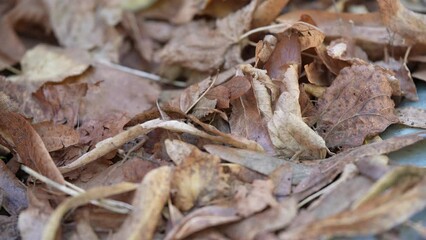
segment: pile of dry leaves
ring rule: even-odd
[[[426,227],[409,219],[426,207],[426,169],[413,166],[391,166],[387,154],[424,140],[426,135],[423,131],[382,140],[378,135],[393,123],[426,129],[426,109],[397,108],[401,101],[419,101],[413,78],[426,81],[426,16],[420,1],[379,0],[375,1],[201,0],[72,0],[8,0],[0,2],[0,153],[0,239],[323,239],[336,236],[376,235],[399,238],[401,227],[414,229],[417,235],[426,239]]]

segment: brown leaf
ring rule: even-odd
[[[118,50],[121,43],[121,37],[115,26],[121,19],[121,10],[118,5],[110,1],[102,2],[97,0],[83,1],[69,5],[65,2],[59,2],[51,0],[43,0],[49,14],[50,23],[57,38],[61,45],[70,48],[74,48],[91,51],[102,58],[118,61],[119,54]]]
[[[72,128],[68,126],[64,125],[56,125],[51,122],[40,122],[42,123],[33,124],[33,127],[40,136],[48,152],[56,151],[76,144],[80,142],[80,136],[78,132]]]
[[[119,231],[115,235],[115,237],[129,239],[152,239],[157,224],[161,216],[161,212],[169,197],[171,178],[172,180],[172,167],[164,166],[151,171],[147,174],[140,185],[138,187],[133,202],[135,208],[131,215],[126,220]]]
[[[281,13],[282,9],[286,6],[289,1],[287,0],[266,0],[259,4],[259,5],[256,9],[253,16],[252,25],[254,28],[264,26],[269,24]]]
[[[266,127],[266,124],[262,118],[256,104],[253,104],[256,100],[251,89],[245,95],[231,102],[232,106],[232,110],[229,123],[231,130],[231,134],[249,139],[255,141],[261,145],[265,150],[267,152],[271,154],[275,153],[274,147],[270,139],[269,134]]]
[[[426,39],[425,35],[426,31],[426,16],[422,14],[416,13],[404,7],[399,0],[377,0],[380,10],[381,16],[385,25],[393,31],[412,41],[415,43],[419,43],[426,44]]]
[[[219,68],[228,59],[240,56],[226,56],[230,51],[232,45],[238,42],[239,38],[243,32],[249,29],[251,21],[251,16],[256,6],[257,1],[253,0],[249,5],[236,12],[216,21],[215,28],[205,21],[194,21],[178,28],[175,33],[171,41],[163,48],[159,54],[160,59],[164,62],[170,65],[175,64],[188,68],[200,71],[207,71]],[[238,49],[237,54],[240,54]]]
[[[426,110],[424,109],[417,108],[413,107],[406,107],[404,108],[397,108],[396,111],[396,115],[397,115],[399,119],[399,123],[403,124],[409,127],[426,128],[426,121],[425,123],[426,115]]]
[[[192,149],[191,150],[190,154],[183,158],[179,165],[177,166],[173,175],[172,190],[174,193],[172,198],[175,206],[184,212],[195,206],[201,206],[206,204],[223,192],[226,186],[223,181],[224,173],[221,172],[220,164],[220,160],[218,157],[202,152],[195,147],[188,144],[183,144]],[[170,143],[180,144],[176,140]],[[168,151],[171,157],[172,156],[177,153],[172,153]]]
[[[7,141],[11,141],[10,144],[13,144],[15,150],[24,164],[37,171],[41,174],[59,183],[64,184],[65,180],[54,163],[41,138],[27,120],[19,114],[5,109],[5,105],[9,100],[7,96],[1,93],[0,98],[0,111],[2,115],[0,119],[0,125],[1,137]]]
[[[361,145],[367,136],[373,136],[385,130],[390,124],[398,122],[393,112],[394,104],[390,98],[392,91],[387,79],[387,75],[383,72],[377,70],[371,65],[360,65],[343,69],[338,76],[324,94],[318,101],[319,119],[317,123],[317,130],[326,142],[328,147],[353,147]]]
[[[241,218],[237,212],[234,208],[218,206],[209,206],[200,208],[192,212],[187,215],[176,225],[169,231],[164,239],[169,240],[175,239],[177,240],[182,239],[194,233],[207,228],[224,224],[237,221]]]
[[[415,85],[411,75],[410,71],[407,66],[406,63],[401,60],[397,62],[394,58],[390,58],[385,61],[376,62],[375,65],[376,64],[385,68],[389,69],[395,73],[395,76],[399,81],[403,97],[404,96],[409,100],[414,101],[418,101],[419,99],[417,93],[416,85]]]
[[[233,223],[223,227],[225,234],[233,239],[246,239],[248,240],[255,239],[256,236],[262,233],[269,232],[273,232],[277,230],[281,229],[287,226],[293,219],[297,213],[297,205],[295,200],[290,198],[277,205],[270,208],[263,212],[257,214],[249,218],[243,220],[236,223]]]

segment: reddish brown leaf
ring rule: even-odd
[[[425,122],[426,116],[426,110],[424,109],[417,108],[411,107],[406,107],[404,108],[400,108],[396,109],[396,113],[399,119],[399,122],[409,127],[426,128],[426,120]]]
[[[43,122],[32,125],[35,130],[40,136],[49,153],[51,152],[77,144],[80,140],[80,136],[78,132],[72,128],[68,126],[64,125],[56,125],[51,122]]]
[[[13,144],[15,150],[24,164],[37,171],[41,174],[63,185],[65,180],[54,163],[41,138],[26,119],[19,114],[8,110],[6,105],[9,100],[7,96],[1,93],[0,104],[0,111],[2,115],[0,119],[0,125],[1,137],[7,141],[11,141],[10,144]]]
[[[392,91],[385,73],[377,70],[371,65],[361,65],[343,69],[339,75],[318,101],[319,118],[317,124],[317,130],[326,142],[328,147],[353,147],[361,145],[367,136],[373,136],[383,131],[390,125],[398,121],[393,112],[394,104],[390,98]]]

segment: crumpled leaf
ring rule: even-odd
[[[183,146],[191,148],[191,153],[182,159],[180,163],[176,168],[173,175],[173,180],[171,188],[174,193],[172,198],[175,206],[184,212],[195,206],[204,205],[225,191],[226,185],[223,181],[224,175],[221,170],[220,164],[220,159],[216,156],[201,152],[199,149],[194,146],[187,144]],[[172,156],[176,154],[169,151],[172,149],[169,147],[168,153]],[[182,144],[175,140],[169,143],[175,143],[182,145]]]
[[[393,112],[394,104],[390,97],[392,93],[392,90],[387,79],[388,75],[370,65],[355,65],[348,68],[344,68],[319,100],[317,105],[319,111],[319,115],[317,123],[317,130],[327,143],[327,147],[353,147],[361,145],[367,136],[373,136],[385,130],[389,125],[397,122],[398,120]]]
[[[237,56],[229,56],[225,57],[234,44],[236,44],[243,32],[249,29],[251,21],[251,16],[257,4],[257,0],[253,0],[250,4],[238,11],[229,15],[222,19],[217,20],[214,28],[207,21],[194,21],[183,26],[177,29],[171,41],[163,48],[159,54],[160,59],[164,62],[170,65],[175,64],[188,68],[200,71],[207,71],[218,68],[229,59]],[[239,54],[239,50],[235,53]]]
[[[426,121],[425,123],[426,115],[426,110],[424,109],[412,107],[405,107],[403,108],[397,108],[396,111],[396,115],[397,115],[399,119],[399,123],[403,124],[409,127],[424,128],[426,128]]]
[[[304,122],[302,118],[300,106],[298,101],[300,92],[299,91],[297,68],[295,65],[290,65],[285,73],[282,80],[286,87],[287,91],[283,92],[277,102],[273,117],[268,123],[268,130],[272,141],[278,152],[286,157],[300,156],[300,158],[309,159],[313,159],[324,158],[327,151],[324,140]]]
[[[400,0],[377,0],[380,10],[381,16],[385,25],[393,31],[414,42],[415,43],[419,43],[426,44],[426,16],[423,14],[416,13],[406,8],[401,4]]]
[[[114,235],[118,238],[131,239],[152,239],[157,223],[160,219],[162,210],[169,197],[170,188],[170,184],[172,177],[172,168],[168,166],[164,166],[149,172],[138,187],[133,201],[134,209],[131,214],[126,220],[119,231]]]

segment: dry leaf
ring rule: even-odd
[[[86,52],[73,50],[65,50],[60,48],[43,45],[39,45],[26,52],[21,61],[22,70],[22,74],[15,76],[8,77],[7,79],[18,84],[28,84],[31,88],[31,92],[35,92],[40,86],[47,82],[61,82],[66,78],[79,75],[89,68],[88,59],[89,58]]]
[[[19,114],[8,110],[6,105],[9,100],[7,96],[0,92],[0,111],[2,115],[0,119],[0,127],[1,137],[11,144],[24,164],[35,170],[54,181],[64,184],[65,180],[54,163],[41,138],[27,120]]]
[[[76,144],[80,142],[80,136],[78,132],[72,128],[65,125],[56,125],[51,122],[40,122],[42,123],[33,124],[33,127],[40,136],[48,152],[59,150]]]
[[[426,116],[426,110],[424,109],[417,108],[413,107],[406,107],[404,108],[397,108],[396,111],[396,115],[397,115],[399,119],[399,123],[403,124],[409,127],[426,128],[426,120],[425,122]]]
[[[358,207],[335,215],[313,223],[294,231],[286,232],[280,234],[280,239],[300,239],[339,236],[346,236],[369,235],[381,233],[394,227],[409,219],[413,215],[426,207],[426,197],[425,180],[422,180],[408,190],[395,194],[391,191],[384,194],[384,195],[373,198]]]
[[[384,24],[393,31],[412,41],[415,43],[419,43],[426,44],[426,17],[425,15],[413,12],[404,7],[399,0],[377,0],[380,10],[380,11]]]
[[[0,215],[0,238],[5,239],[20,239],[20,234],[17,227],[17,223],[18,219],[16,216],[12,216],[8,217],[9,216]]]
[[[51,25],[55,34],[61,45],[70,48],[75,48],[90,51],[101,58],[111,60],[117,63],[119,55],[118,49],[122,41],[122,37],[114,26],[121,21],[121,10],[117,4],[112,1],[86,0],[79,1],[78,3],[68,4],[68,2],[60,2],[52,0],[42,0],[48,10]]]
[[[173,175],[172,190],[174,193],[172,198],[175,206],[184,212],[195,206],[202,206],[206,204],[223,192],[226,186],[223,180],[224,175],[221,171],[220,164],[219,166],[220,160],[218,157],[202,152],[193,146],[191,146],[191,153],[183,159],[179,165],[177,166]],[[178,143],[179,144],[176,140],[170,143]],[[177,153],[172,153],[171,157]]]
[[[257,1],[253,0],[250,4],[238,11],[216,22],[215,27],[213,27],[208,22],[202,21],[194,21],[178,28],[175,33],[171,41],[163,48],[159,54],[160,59],[164,62],[170,65],[174,64],[178,64],[184,67],[200,71],[207,71],[219,68],[223,63],[227,61],[226,56],[232,45],[237,43],[243,32],[249,29],[251,21],[251,16],[256,6]],[[236,56],[227,56],[230,57],[238,57]]]
[[[356,65],[349,68],[344,68],[323,95],[318,101],[318,105],[319,115],[317,123],[317,130],[327,143],[327,147],[353,147],[361,145],[367,136],[373,136],[383,131],[390,125],[398,121],[393,112],[394,104],[391,98],[392,90],[389,84],[387,74],[374,68],[372,65]]]
[[[300,180],[305,178],[311,174],[313,169],[307,165],[303,164],[299,164],[266,155],[262,153],[252,151],[243,149],[237,149],[223,146],[215,145],[205,145],[204,148],[210,153],[218,156],[224,160],[230,162],[239,164],[244,166],[250,169],[266,175],[270,174],[279,167],[284,164],[290,164],[293,171],[293,176],[292,180],[294,184],[300,182]]]
[[[244,217],[248,217],[263,210],[268,206],[275,207],[279,204],[278,203],[273,195],[274,186],[272,180],[255,180],[252,185],[252,188],[248,190],[248,189],[244,187],[240,187],[237,191],[234,197],[234,201],[235,207],[238,212],[238,214]]]
[[[302,118],[299,102],[299,90],[297,68],[295,65],[290,65],[284,75],[282,80],[286,87],[287,91],[283,92],[277,102],[273,117],[268,123],[268,130],[272,141],[278,152],[286,157],[290,157],[299,156],[303,159],[313,159],[324,158],[327,150],[324,141],[316,132],[306,125]]]
[[[254,28],[264,26],[269,24],[281,13],[282,9],[286,6],[289,1],[290,0],[266,0],[259,4],[259,5],[253,15],[252,25]]]
[[[207,206],[196,210],[187,215],[176,225],[170,230],[164,240],[170,240],[175,239],[177,240],[182,239],[194,233],[207,228],[224,224],[237,221],[242,217],[238,216],[237,212],[234,208],[217,206]]]
[[[152,239],[157,224],[161,216],[161,212],[169,197],[170,188],[170,184],[172,177],[172,167],[164,166],[151,171],[146,175],[142,182],[138,187],[133,201],[134,209],[130,216],[126,220],[119,231],[115,235],[116,238],[134,239]]]
[[[273,232],[277,230],[281,229],[287,226],[293,219],[297,213],[297,205],[295,200],[290,198],[286,200],[281,203],[251,217],[238,222],[223,227],[225,234],[233,239],[245,239],[249,240],[254,239],[262,233],[269,232]]]
[[[62,217],[70,210],[77,207],[88,203],[92,200],[103,198],[110,196],[134,190],[137,188],[137,184],[122,182],[122,183],[110,186],[104,187],[99,187],[91,189],[74,197],[69,198],[61,203],[53,212],[50,216],[48,220],[43,229],[42,239],[53,240],[56,238],[57,231],[60,226]]]

